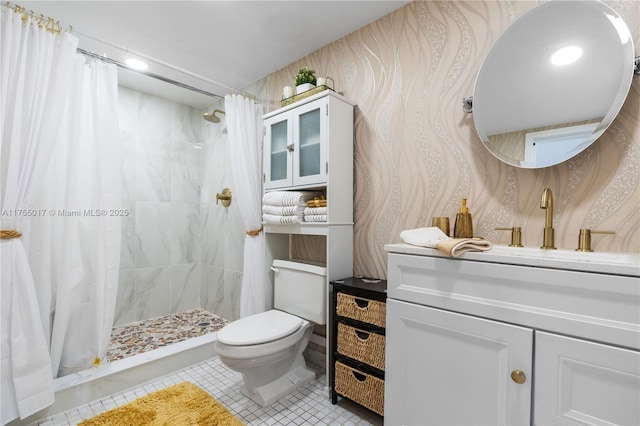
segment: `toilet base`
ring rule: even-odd
[[[246,388],[244,382],[240,387],[241,393],[263,407],[268,406],[272,404],[284,396],[313,381],[316,376],[314,372],[303,366],[299,366],[289,371],[274,381],[258,387],[253,392]]]

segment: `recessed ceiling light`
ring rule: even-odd
[[[569,46],[559,49],[553,53],[550,59],[552,64],[557,65],[566,65],[574,62],[578,60],[582,54],[582,49],[577,46]]]
[[[124,61],[128,66],[135,70],[146,70],[148,67],[147,63],[139,59],[133,58],[128,58]]]

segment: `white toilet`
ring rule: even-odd
[[[326,324],[326,268],[318,264],[305,261],[293,261],[274,260],[272,269],[274,273],[274,309],[239,319],[227,325],[218,332],[214,347],[222,362],[229,368],[242,374],[243,383],[240,389],[243,394],[262,406],[270,405],[285,395],[315,379],[315,373],[307,367],[302,354],[308,343],[315,324]]]

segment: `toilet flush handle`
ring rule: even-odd
[[[275,267],[271,266],[270,269],[275,273],[279,273],[279,269]]]

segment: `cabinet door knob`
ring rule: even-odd
[[[291,145],[287,145],[287,149],[289,152],[293,152],[294,150],[295,149],[293,144],[289,144]]]
[[[518,370],[513,370],[511,373],[511,378],[514,382],[518,384],[522,384],[526,382],[526,377],[525,373],[521,370],[517,369]]]

